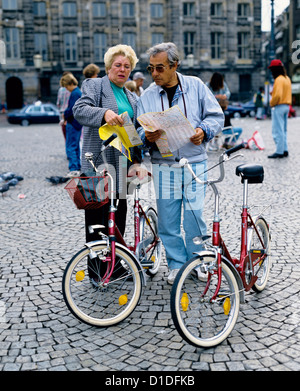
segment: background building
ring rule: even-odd
[[[55,102],[60,78],[63,71],[72,71],[79,81],[83,80],[82,69],[90,62],[96,63],[101,69],[100,76],[104,75],[103,56],[108,47],[120,43],[129,44],[134,48],[140,60],[136,69],[144,72],[148,61],[146,52],[149,47],[163,41],[174,41],[180,50],[182,58],[181,72],[198,76],[205,82],[209,80],[214,71],[222,72],[232,93],[232,99],[248,100],[263,82],[261,48],[261,0],[202,0],[192,1],[170,0],[112,0],[108,1],[90,0],[47,0],[43,1],[29,0],[0,0],[0,39],[5,43],[6,53],[6,64],[0,63],[0,101],[7,101],[8,108],[19,107],[36,99],[40,96],[42,100]],[[36,53],[42,56],[42,64],[33,60]],[[147,76],[146,85],[151,82],[150,76]]]

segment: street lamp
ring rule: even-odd
[[[41,100],[41,80],[43,64],[43,60],[42,55],[38,54],[35,54],[33,57],[34,66],[38,73],[38,100]]]

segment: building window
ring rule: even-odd
[[[93,5],[93,17],[106,17],[106,3],[102,2],[94,2]]]
[[[194,49],[195,33],[193,32],[185,32],[184,35],[184,52],[185,56],[189,55],[190,54],[194,54]]]
[[[122,6],[122,17],[127,18],[131,18],[135,16],[135,3],[129,2],[131,3],[123,3]]]
[[[155,3],[150,5],[150,10],[151,18],[162,18],[163,16],[163,4],[159,3]]]
[[[215,33],[211,33],[211,58],[214,59],[221,59],[222,38],[222,33],[218,32],[213,32]]]
[[[48,52],[47,37],[47,33],[35,33],[34,36],[34,45],[35,53],[41,54],[43,59],[43,61],[48,61]]]
[[[239,3],[238,6],[238,17],[246,17],[250,16],[250,7],[249,3]]]
[[[2,6],[3,10],[17,10],[17,0],[2,0]]]
[[[64,34],[64,39],[65,57],[65,61],[68,62],[73,62],[77,61],[77,34],[75,33],[68,33]]]
[[[20,49],[19,30],[16,28],[5,28],[4,32],[5,36],[6,48],[6,53],[7,59],[12,59],[12,60],[21,58],[20,57]]]
[[[187,17],[194,17],[195,15],[195,3],[193,2],[184,2],[183,5],[183,15]]]
[[[131,46],[135,51],[136,49],[136,34],[134,33],[123,33],[123,44]]]
[[[107,45],[107,35],[104,33],[95,33],[94,36],[94,58],[96,62],[103,62],[104,55],[106,51]]]
[[[63,5],[63,16],[66,17],[76,17],[77,13],[77,7],[75,2],[64,2]]]
[[[300,9],[300,0],[297,0],[297,4],[296,5],[297,9]]]
[[[250,34],[246,32],[239,32],[238,35],[238,58],[241,59],[249,59],[250,57],[249,43],[250,41]]]
[[[217,3],[218,2],[214,3],[211,3],[211,16],[218,17],[222,17],[223,15],[222,3]]]
[[[33,12],[34,16],[43,17],[47,16],[46,15],[46,4],[43,0],[42,2],[34,2],[33,5]]]
[[[151,38],[152,47],[153,46],[159,44],[163,42],[164,42],[164,34],[162,33],[152,33]]]

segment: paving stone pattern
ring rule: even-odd
[[[288,125],[290,157],[279,160],[271,160],[266,157],[275,150],[271,134],[271,120],[257,121],[247,118],[233,121],[244,129],[243,138],[249,138],[255,130],[260,130],[267,148],[263,151],[243,151],[244,157],[228,162],[226,168],[226,179],[220,186],[221,202],[222,233],[230,251],[237,255],[239,248],[239,223],[242,187],[234,172],[236,165],[245,162],[262,163],[265,169],[265,182],[261,185],[250,185],[250,203],[257,205],[272,205],[266,216],[271,223],[273,264],[267,289],[260,294],[246,293],[246,303],[242,305],[238,321],[230,337],[219,346],[209,349],[196,348],[183,341],[175,329],[170,314],[170,287],[166,281],[168,272],[165,257],[161,269],[153,279],[148,279],[139,304],[131,316],[121,323],[110,328],[98,329],[82,323],[71,315],[62,299],[61,284],[63,271],[68,261],[84,244],[84,223],[83,212],[76,209],[61,185],[52,185],[44,179],[52,175],[64,175],[68,172],[62,133],[59,125],[32,125],[28,127],[7,124],[3,115],[0,119],[0,172],[12,171],[25,177],[23,181],[0,197],[0,371],[7,371],[182,371],[300,371],[300,326],[299,207],[299,156],[300,146],[299,138],[300,118],[290,119]],[[210,228],[212,215],[212,192],[208,189],[206,201],[206,217]],[[155,204],[152,188],[147,186],[142,193],[145,203]],[[217,152],[209,154],[209,166],[217,161]],[[132,228],[128,227],[126,235],[129,240],[132,236]],[[18,199],[19,194],[25,194],[25,199]]]

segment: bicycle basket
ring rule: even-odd
[[[109,198],[108,180],[106,176],[95,176],[87,177],[83,176],[81,177],[75,177],[70,180],[65,187],[70,197],[75,204],[78,209],[95,209],[99,208],[108,202]]]

